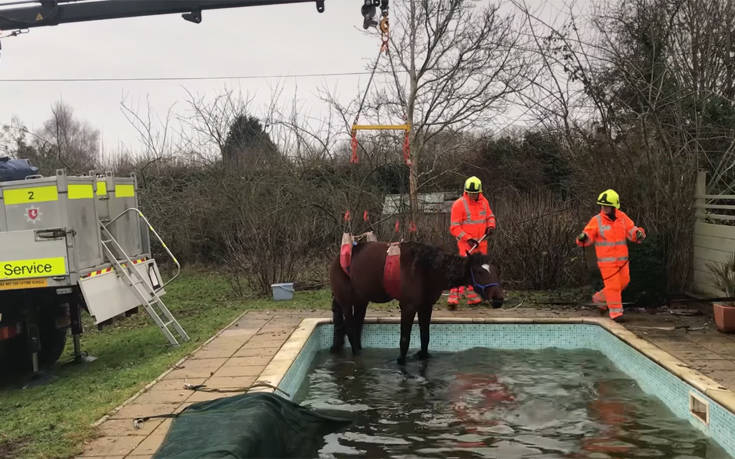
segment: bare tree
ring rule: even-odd
[[[99,131],[88,124],[75,118],[71,107],[62,102],[58,102],[52,106],[52,115],[34,135],[33,143],[38,155],[36,162],[43,173],[48,174],[59,168],[65,168],[68,173],[77,174],[85,173],[96,168],[99,160],[99,148],[100,136]]]
[[[198,153],[203,161],[210,160],[214,157],[223,158],[226,154],[228,134],[232,125],[238,117],[247,116],[249,107],[252,103],[252,98],[231,90],[227,90],[211,99],[196,95],[186,90],[188,96],[187,103],[189,107],[189,113],[180,117],[180,122],[189,129],[182,132],[183,140],[189,151]]]
[[[496,116],[505,111],[512,97],[523,89],[530,64],[520,45],[526,39],[517,29],[514,15],[502,13],[497,5],[483,5],[467,0],[409,0],[392,4],[390,42],[388,57],[377,67],[383,77],[383,84],[375,87],[365,110],[366,118],[382,124],[399,124],[406,122],[411,126],[409,188],[412,218],[416,219],[418,211],[418,191],[425,176],[432,173],[432,169],[424,166],[424,150],[434,137],[451,130],[456,132],[475,127],[488,127]],[[349,106],[338,106],[338,112],[343,113],[348,130],[350,126],[346,113],[353,111],[356,103]]]
[[[735,7],[728,0],[625,0],[596,2],[588,21],[570,12],[561,25],[550,23],[531,13],[521,0],[514,2],[524,16],[536,50],[542,61],[542,76],[523,99],[548,124],[563,127],[578,189],[591,194],[605,183],[621,189],[638,214],[661,239],[667,250],[669,287],[680,288],[686,284],[691,258],[692,201],[695,169],[710,171],[712,193],[735,190],[735,98],[733,80],[735,68]]]
[[[10,124],[0,126],[0,156],[15,157],[25,157],[33,153],[27,139],[29,132],[20,119],[14,116],[11,120]]]

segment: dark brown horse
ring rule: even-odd
[[[416,356],[421,359],[428,358],[429,330],[433,306],[440,297],[443,290],[472,284],[484,300],[492,300],[493,307],[502,307],[503,295],[497,268],[491,264],[488,255],[472,254],[466,258],[448,254],[436,247],[413,242],[401,243],[400,266],[401,280],[400,295],[396,298],[399,302],[401,311],[401,327],[399,364],[404,364],[409,345],[411,328],[417,313],[420,327],[421,350]],[[361,334],[368,302],[384,303],[393,299],[387,292],[383,284],[384,268],[389,244],[382,242],[366,242],[353,247],[349,276],[342,270],[338,256],[330,265],[329,272],[333,298],[332,306],[334,327],[333,352],[337,352],[343,347],[345,333],[349,339],[353,353],[358,353],[361,348]]]

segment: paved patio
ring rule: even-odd
[[[208,388],[239,389],[252,384],[302,320],[309,317],[328,317],[329,311],[272,310],[247,312],[189,356],[163,374],[134,397],[99,421],[98,425],[100,436],[86,445],[82,457],[131,458],[150,458],[162,443],[172,420],[153,419],[144,423],[140,429],[134,429],[133,418],[152,415],[179,412],[192,403],[233,395],[228,393],[195,392],[184,389],[184,384],[206,384]],[[626,313],[627,321],[624,327],[729,389],[735,391],[735,335],[727,335],[717,332],[711,320],[705,316],[681,316],[669,314]],[[456,311],[449,311],[444,307],[435,308],[433,318],[456,317],[559,317],[598,316],[593,310],[512,308],[495,310],[483,307],[470,309],[465,306]],[[398,310],[369,310],[368,317],[398,317]]]

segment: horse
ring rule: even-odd
[[[433,306],[444,290],[465,285],[472,285],[485,301],[491,300],[494,308],[502,307],[504,296],[499,277],[499,271],[490,261],[489,256],[476,253],[463,257],[446,253],[437,247],[415,242],[404,242],[400,244],[400,293],[390,296],[384,284],[384,272],[389,244],[384,242],[364,242],[353,247],[348,275],[341,265],[339,255],[329,265],[329,276],[333,299],[332,306],[334,329],[332,352],[339,352],[343,347],[345,333],[349,340],[353,354],[359,353],[361,346],[361,335],[368,302],[384,303],[396,298],[399,302],[401,311],[400,348],[399,364],[405,364],[414,317],[418,314],[421,348],[417,355],[419,359],[428,359],[429,329]]]

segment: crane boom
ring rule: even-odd
[[[175,13],[183,13],[184,19],[196,23],[201,22],[201,14],[203,10],[311,2],[315,3],[318,11],[323,13],[325,0],[128,0],[66,1],[52,1],[26,2],[24,3],[41,3],[33,6],[17,6],[25,2],[16,2],[5,7],[0,3],[0,30],[23,29],[67,23]]]

